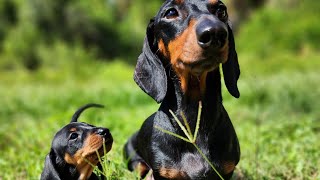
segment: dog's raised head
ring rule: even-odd
[[[167,92],[167,75],[165,69],[168,65],[172,68],[179,79],[181,90],[184,94],[196,97],[198,97],[206,91],[206,81],[207,73],[215,69],[219,68],[219,64],[222,64],[225,82],[227,88],[231,95],[237,98],[240,96],[237,85],[237,83],[240,73],[234,38],[229,20],[226,6],[219,0],[167,0],[162,6],[156,16],[149,23],[142,53],[139,57],[135,71],[134,79],[141,88],[158,102],[162,102]]]

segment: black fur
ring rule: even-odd
[[[202,109],[199,133],[196,143],[200,149],[225,179],[230,179],[233,173],[234,167],[240,161],[240,148],[236,132],[222,103],[221,78],[219,66],[207,73],[205,93],[201,95],[199,99],[191,97],[182,90],[181,82],[169,57],[159,50],[158,45],[161,39],[165,47],[169,46],[170,42],[174,41],[185,29],[189,28],[191,20],[201,23],[204,19],[210,23],[214,31],[219,31],[208,46],[202,49],[203,55],[207,55],[219,63],[218,49],[228,42],[228,55],[227,60],[222,66],[226,86],[231,95],[238,98],[240,94],[237,85],[240,72],[233,34],[226,17],[220,18],[216,13],[218,8],[227,9],[221,1],[212,5],[207,1],[185,0],[180,2],[172,0],[164,3],[159,12],[150,22],[148,26],[142,52],[138,59],[135,71],[134,78],[139,87],[161,105],[157,111],[145,120],[140,130],[130,138],[124,148],[125,157],[129,159],[128,168],[132,170],[137,169],[143,178],[151,169],[153,179],[220,179],[216,173],[202,157],[193,145],[156,129],[155,127],[159,127],[168,131],[184,136],[184,134],[168,111],[171,110],[182,120],[181,113],[185,115],[193,132],[195,128],[198,110],[198,100],[202,101]],[[174,18],[165,18],[166,13],[173,8],[177,11],[178,15],[173,11]],[[233,165],[230,169],[228,165],[230,161]]]
[[[57,132],[53,139],[50,151],[46,157],[43,171],[41,175],[41,180],[64,180],[62,179],[78,180],[80,175],[75,165],[67,163],[64,158],[66,153],[71,155],[75,155],[79,149],[83,148],[84,142],[90,134],[94,133],[101,136],[106,140],[105,145],[111,148],[112,142],[112,136],[107,128],[98,127],[85,123],[81,122],[77,122],[78,118],[83,111],[88,108],[93,107],[98,107],[100,108],[104,106],[97,104],[87,104],[76,111],[71,120],[70,123]],[[71,133],[77,133],[78,137],[74,140],[70,139]],[[93,172],[89,178],[91,180],[99,179]],[[76,131],[69,131],[76,128]],[[101,178],[104,179],[103,175]],[[100,164],[97,165],[100,166]]]

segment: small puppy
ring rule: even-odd
[[[97,107],[101,108],[104,106],[97,104],[87,104],[76,111],[72,118],[70,123],[57,132],[53,139],[50,152],[46,157],[44,169],[41,175],[41,180],[66,179],[72,180],[98,179],[96,175],[92,173],[95,166],[101,166],[96,152],[98,152],[100,157],[104,156],[104,152],[109,152],[112,146],[113,140],[112,136],[107,128],[98,127],[82,122],[77,122],[79,115],[86,109],[92,107]]]

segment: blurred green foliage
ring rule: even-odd
[[[90,1],[82,0],[2,0],[0,4],[0,69],[7,70],[21,67],[33,70],[45,65],[62,64],[66,61],[78,61],[67,57],[56,58],[59,54],[58,49],[72,54],[75,48],[84,55],[88,54],[92,59],[109,60],[119,57],[130,63],[134,63],[140,51],[146,25],[149,19],[154,16],[163,1],[131,0],[94,0]],[[259,13],[255,13],[250,20],[242,24],[239,38],[237,42],[239,51],[252,51],[262,59],[268,55],[280,50],[297,53],[303,52],[307,49],[320,49],[320,24],[316,22],[320,16],[320,3],[309,0],[301,1],[275,1],[269,0],[265,8],[259,8]]]
[[[309,49],[316,50],[320,50],[320,24],[318,23],[320,15],[320,3],[311,0],[299,1],[288,1],[272,1],[264,8],[260,10],[252,16],[250,20],[241,26],[239,40],[236,42],[241,45],[237,47],[239,51],[250,51],[254,54],[258,55],[261,59],[266,59],[278,52],[300,54]]]
[[[83,53],[87,53],[98,59],[112,59],[116,57],[120,57],[125,59],[130,63],[136,60],[130,58],[136,56],[141,48],[141,43],[143,38],[145,26],[148,21],[147,17],[151,18],[161,3],[161,1],[134,0],[130,1],[122,0],[118,1],[112,0],[94,0],[90,1],[82,0],[4,0],[0,2],[0,57],[1,61],[0,66],[1,69],[10,69],[18,67],[24,67],[31,70],[36,69],[46,64],[46,58],[43,57],[42,49],[56,49],[60,46],[67,51],[72,51],[75,49],[82,49]],[[54,58],[55,54],[51,54],[50,61],[55,62],[67,60]],[[148,8],[145,8],[145,4],[148,4]],[[72,61],[72,58],[67,61]]]

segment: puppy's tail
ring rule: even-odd
[[[91,104],[87,104],[81,107],[76,111],[72,117],[72,118],[70,123],[74,122],[78,122],[77,121],[82,112],[87,109],[91,107],[101,108],[105,107],[103,105],[99,104],[89,103]]]

